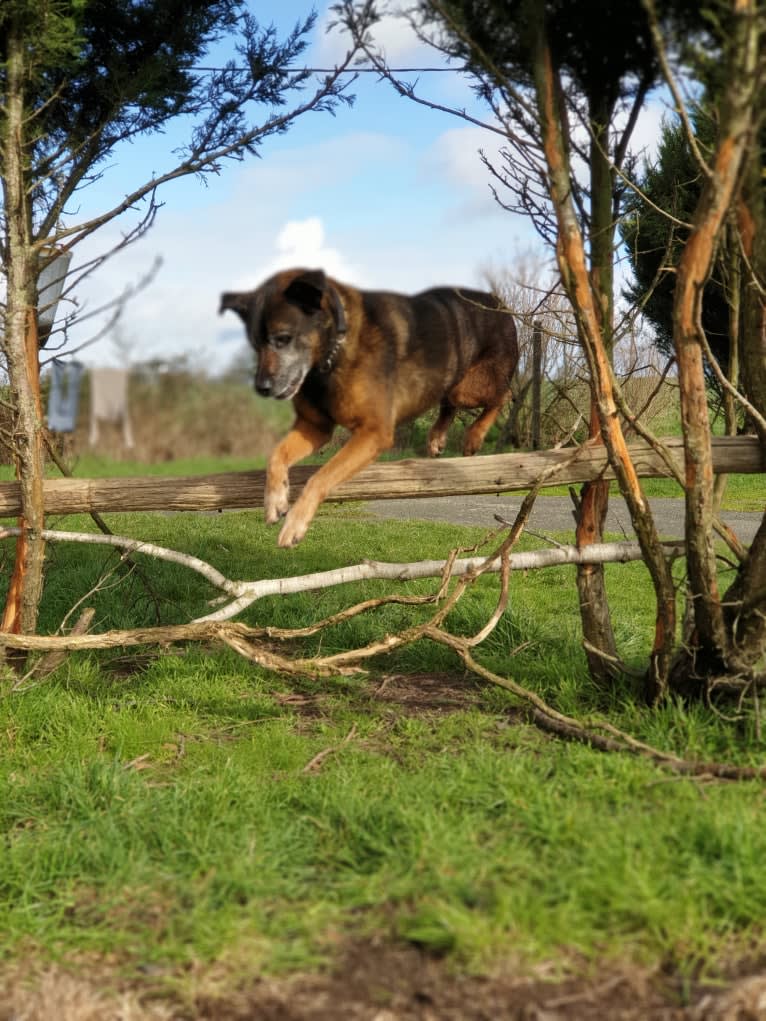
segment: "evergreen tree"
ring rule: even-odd
[[[683,125],[675,122],[664,124],[655,162],[647,164],[637,182],[639,191],[629,193],[620,232],[628,253],[634,280],[625,290],[625,296],[632,304],[641,306],[646,317],[653,327],[658,348],[667,356],[673,355],[673,309],[675,282],[674,270],[690,232],[690,223],[702,190],[702,173],[689,145]],[[729,368],[732,289],[729,245],[720,248],[710,279],[706,283],[702,304],[702,323],[710,348],[726,374]],[[696,137],[703,151],[709,151],[715,141],[714,123],[709,111],[702,108],[694,119]],[[708,364],[709,381],[716,385]]]

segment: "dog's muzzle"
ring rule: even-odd
[[[306,373],[305,371],[301,371],[295,375],[289,377],[284,381],[273,379],[264,379],[260,380],[256,379],[255,387],[256,391],[260,396],[273,398],[279,400],[290,400],[297,394],[304,380]]]

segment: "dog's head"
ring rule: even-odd
[[[248,339],[257,354],[255,385],[258,394],[289,400],[297,394],[309,372],[316,366],[328,372],[333,355],[346,332],[346,323],[340,298],[322,270],[307,271],[301,269],[278,273],[254,291],[222,293],[219,311],[234,309],[244,322]]]

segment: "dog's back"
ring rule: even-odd
[[[395,389],[396,419],[400,421],[417,416],[432,407],[441,405],[473,369],[473,382],[479,384],[455,393],[455,408],[484,406],[506,400],[518,359],[517,333],[513,318],[495,295],[477,290],[443,286],[408,295],[384,291],[357,291],[361,298],[361,318],[365,325],[361,337],[376,337],[375,342],[363,341],[363,346],[374,353],[378,371]]]
[[[437,287],[417,293],[411,299],[417,322],[417,330],[428,349],[444,348],[446,337],[457,347],[459,357],[458,376],[462,376],[472,364],[483,357],[490,356],[495,359],[505,388],[509,385],[518,360],[517,334],[514,320],[495,295],[475,290],[450,287]]]

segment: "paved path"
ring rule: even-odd
[[[496,514],[511,522],[520,508],[522,498],[514,494],[388,500],[374,501],[366,504],[366,511],[382,519],[401,519],[434,521],[481,526],[490,529],[497,524],[494,518]],[[562,532],[574,529],[571,499],[567,496],[540,496],[536,500],[529,524],[530,529],[539,531]],[[661,536],[667,538],[683,538],[684,505],[681,499],[657,498],[650,501]],[[751,542],[760,523],[762,514],[724,511],[722,517],[746,545]],[[621,498],[611,495],[605,530],[632,538],[634,534],[627,508]]]

